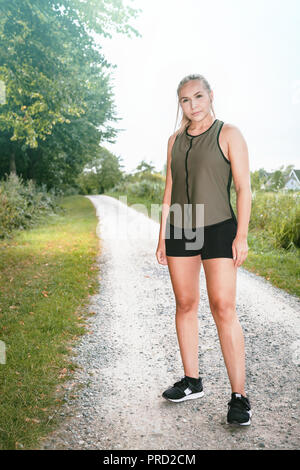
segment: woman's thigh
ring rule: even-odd
[[[201,263],[201,255],[197,255],[195,256],[182,257],[168,256],[167,255],[168,267],[177,305],[189,309],[192,305],[196,306],[199,302],[199,286]]]
[[[214,258],[210,259],[202,260],[204,270],[206,279],[207,290],[210,306],[212,310],[219,309],[235,308],[236,294],[237,267],[235,267],[233,259],[229,258]]]

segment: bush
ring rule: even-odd
[[[31,179],[24,183],[22,177],[11,174],[4,180],[0,181],[0,238],[7,237],[14,229],[25,229],[38,221],[43,214],[48,213],[52,213],[59,207],[57,200],[58,196],[53,189],[47,192],[46,185],[42,185],[39,189]]]
[[[265,230],[277,248],[282,248],[289,249],[293,247],[300,247],[300,193],[296,192],[290,193],[277,192],[273,193],[266,193],[262,191],[258,191],[253,194],[251,215],[249,228],[256,228]]]
[[[89,173],[82,173],[78,176],[76,180],[76,184],[78,185],[79,190],[79,194],[84,195],[96,195],[100,193],[99,182],[99,177],[96,173],[92,172],[87,172]]]
[[[135,176],[135,181],[123,180],[110,191],[112,192],[123,193],[134,197],[147,199],[150,203],[156,203],[160,204],[162,202],[165,186],[165,179],[162,175],[158,174],[145,174],[143,178],[139,176]]]
[[[160,182],[156,182],[147,180],[140,180],[142,181],[129,184],[127,189],[129,194],[136,197],[141,197],[149,200],[153,202],[161,202],[163,196],[165,184]]]

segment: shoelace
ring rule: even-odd
[[[239,409],[244,409],[245,407],[248,411],[249,410],[251,409],[250,404],[247,398],[243,397],[234,397],[228,402],[228,406],[235,406],[241,408]]]
[[[178,387],[182,389],[185,389],[187,387],[193,387],[193,386],[186,377],[182,377],[179,381],[174,383],[173,386],[174,387]]]
[[[173,386],[175,387],[185,385],[183,386],[188,385],[188,381],[187,381],[186,377],[182,377],[179,381],[174,383]]]

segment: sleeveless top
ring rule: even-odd
[[[193,136],[189,134],[187,128],[182,133],[177,135],[172,148],[171,170],[172,182],[171,205],[167,220],[171,224],[181,228],[185,227],[194,228],[213,225],[231,218],[238,223],[230,202],[230,189],[232,178],[231,163],[224,155],[219,143],[219,135],[224,122],[216,118],[212,125],[203,133]]]

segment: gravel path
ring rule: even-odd
[[[74,352],[74,359],[81,367],[75,372],[73,381],[82,385],[75,399],[71,399],[72,385],[66,391],[66,402],[61,409],[62,423],[42,444],[41,449],[143,449],[147,450],[228,449],[299,449],[300,432],[299,419],[300,324],[299,320],[300,300],[272,286],[267,281],[239,267],[237,285],[237,310],[245,337],[247,382],[246,389],[253,408],[252,426],[233,428],[226,424],[227,403],[231,392],[214,322],[209,309],[204,271],[201,266],[199,318],[199,368],[203,381],[205,397],[180,403],[171,403],[161,397],[161,392],[184,375],[175,328],[175,302],[167,266],[158,265],[155,254],[159,230],[158,223],[109,196],[88,196],[97,209],[99,218],[98,231],[100,238],[100,292],[91,298],[90,308],[95,314],[88,319],[89,334],[84,334]],[[126,235],[125,214],[130,234],[140,229],[139,238]]]

